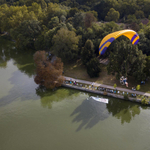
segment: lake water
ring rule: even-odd
[[[14,43],[1,38],[0,41],[0,150],[149,150],[150,148],[150,107],[145,107],[135,103],[125,101],[118,99],[107,97],[109,100],[109,104],[101,103],[88,98],[92,96],[104,97],[101,95],[96,95],[65,88],[61,88],[52,91],[39,88],[34,82],[33,76],[35,68],[33,62],[33,52],[30,50],[27,51],[17,50]]]

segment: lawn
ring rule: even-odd
[[[126,88],[126,86],[125,85],[121,85],[119,79],[118,81],[114,75],[108,75],[107,72],[107,65],[105,65],[101,64],[101,71],[99,75],[99,77],[95,78],[90,78],[88,74],[87,73],[86,67],[82,64],[81,60],[78,60],[77,62],[70,64],[64,64],[64,76],[66,76],[79,79],[85,80],[93,82],[96,82],[101,84],[112,85],[112,86],[116,83],[118,88],[119,87]],[[137,85],[141,83],[140,82],[136,82],[134,78],[129,76],[127,82],[128,82],[128,86],[130,86],[126,89],[133,89],[131,88]],[[140,91],[150,93],[150,80],[146,82],[145,85],[141,85],[141,87]]]

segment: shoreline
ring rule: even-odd
[[[103,91],[93,90],[85,88],[72,85],[64,84],[62,84],[63,87],[70,88],[83,91],[96,94],[101,95],[112,97],[124,100],[133,102],[141,103],[141,99],[134,98],[130,97],[128,97],[128,100],[125,99],[124,96],[119,95],[117,94],[105,92]],[[148,105],[150,105],[150,102],[148,102]]]
[[[65,81],[64,84],[62,84],[63,87],[70,88],[83,91],[96,94],[101,95],[109,96],[112,97],[121,99],[133,102],[141,103],[142,99],[137,97],[131,97],[130,98],[129,93],[131,94],[131,93],[139,95],[146,96],[146,97],[150,96],[150,94],[148,93],[146,93],[138,91],[134,91],[122,88],[117,88],[117,91],[121,92],[119,94],[112,92],[111,93],[107,91],[104,90],[104,91],[99,90],[98,87],[101,87],[107,89],[115,90],[116,89],[112,86],[100,84],[93,82],[83,80],[75,79],[69,77],[65,77]],[[75,81],[76,81],[77,85],[71,84]],[[127,95],[127,98],[125,98],[125,91]],[[149,100],[147,105],[150,105],[150,101]],[[69,82],[71,81],[72,83],[70,84]],[[84,87],[83,84],[86,84]]]

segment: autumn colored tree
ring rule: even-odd
[[[84,20],[85,27],[88,28],[92,26],[92,23],[96,21],[96,19],[92,13],[86,13]]]
[[[45,51],[37,51],[34,55],[34,61],[36,65],[36,74],[34,80],[36,83],[37,84],[44,86],[47,88],[53,89],[53,88],[61,86],[62,82],[63,84],[64,79],[63,75],[62,77],[63,67],[63,63],[62,63],[60,58],[54,57],[50,59],[52,60],[48,59],[48,56],[47,56]]]

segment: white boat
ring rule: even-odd
[[[108,99],[95,97],[93,96],[89,97],[93,99],[93,100],[105,103],[108,103]]]

